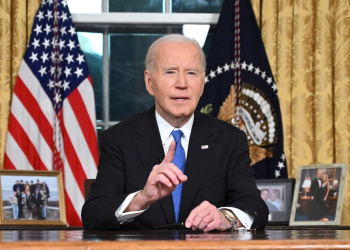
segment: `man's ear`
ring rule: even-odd
[[[154,92],[152,86],[153,88],[152,84],[151,73],[149,70],[145,70],[144,72],[144,76],[145,84],[147,90],[150,95],[154,96]]]

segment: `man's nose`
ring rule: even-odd
[[[186,74],[184,73],[179,73],[177,77],[176,86],[176,87],[181,88],[185,88],[187,87],[187,83]]]

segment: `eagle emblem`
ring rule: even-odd
[[[277,126],[275,113],[271,104],[262,91],[251,85],[246,83],[242,83],[241,102],[241,106],[236,108],[236,96],[234,87],[232,84],[231,87],[230,92],[220,108],[217,118],[227,122],[243,130],[247,135],[250,151],[251,165],[253,165],[260,161],[273,156],[273,143],[277,140],[275,135],[277,134],[276,128]]]

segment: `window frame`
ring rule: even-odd
[[[164,6],[163,13],[117,12],[108,12],[108,4],[107,0],[102,0],[102,13],[96,14],[72,14],[72,19],[77,28],[77,31],[92,32],[102,33],[103,37],[103,47],[102,64],[103,62],[102,74],[103,84],[102,82],[103,94],[103,111],[102,120],[97,120],[96,125],[104,130],[120,121],[110,121],[109,84],[109,44],[108,36],[113,28],[129,26],[137,26],[141,27],[162,25],[160,26],[177,26],[187,24],[203,24],[216,25],[219,18],[219,13],[171,13],[171,0],[164,0]],[[171,33],[170,29],[167,33]]]

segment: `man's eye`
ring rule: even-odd
[[[193,76],[197,74],[194,72],[188,72],[188,74]]]
[[[176,72],[172,71],[166,71],[166,74],[174,74]]]

